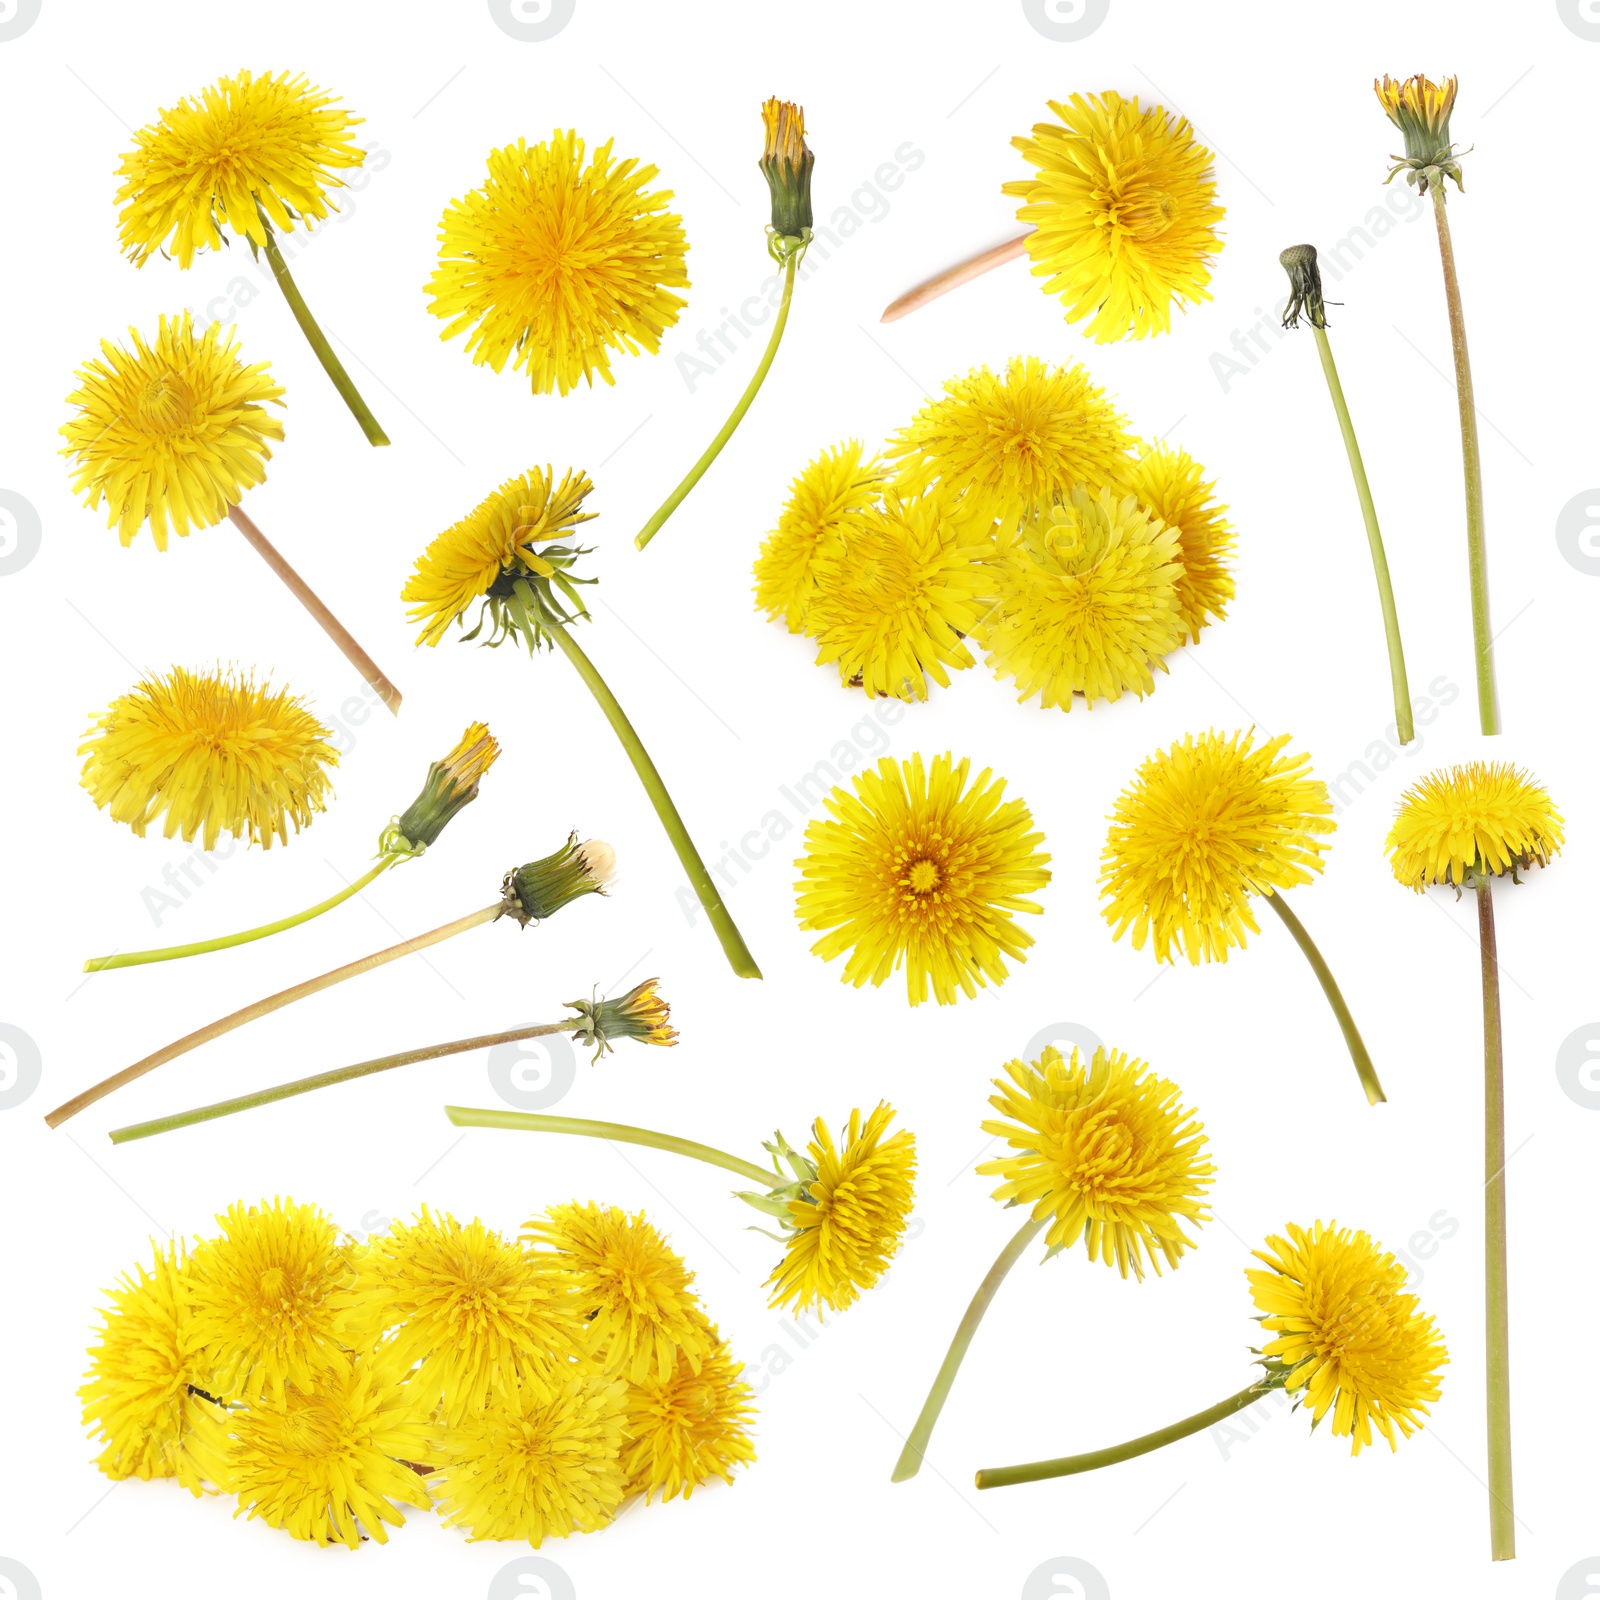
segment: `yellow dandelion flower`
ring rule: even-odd
[[[770,1306],[791,1305],[796,1314],[823,1306],[841,1312],[878,1281],[898,1248],[914,1201],[915,1139],[908,1129],[887,1133],[895,1112],[882,1101],[864,1120],[859,1109],[851,1111],[840,1150],[822,1119],[814,1121],[808,1153],[816,1174],[787,1205],[789,1234],[783,1258],[767,1282],[771,1290]]]
[[[324,1375],[312,1391],[291,1387],[277,1400],[263,1400],[237,1412],[216,1412],[207,1422],[224,1465],[223,1489],[237,1498],[237,1512],[324,1547],[337,1540],[355,1550],[365,1535],[386,1544],[386,1525],[400,1526],[405,1520],[395,1501],[428,1510],[431,1502],[423,1479],[407,1463],[426,1459],[431,1440],[429,1418],[395,1368],[382,1359],[353,1360],[343,1373]]]
[[[945,383],[943,396],[928,403],[884,448],[903,486],[918,490],[934,482],[979,498],[997,520],[1004,540],[1028,508],[1065,495],[1076,484],[1094,489],[1116,482],[1134,442],[1121,415],[1080,365],[1053,367],[1037,357],[1016,357],[1009,360],[1002,378],[985,366]]]
[[[578,1311],[587,1324],[596,1356],[603,1370],[636,1385],[650,1378],[665,1382],[675,1370],[680,1352],[694,1372],[712,1352],[714,1338],[691,1287],[693,1275],[642,1213],[632,1216],[619,1208],[574,1202],[558,1205],[524,1225],[522,1240],[540,1253],[549,1252],[551,1263],[573,1282]]]
[[[847,516],[874,503],[883,472],[875,463],[863,462],[864,447],[854,439],[820,453],[793,482],[776,527],[763,542],[754,569],[756,606],[773,620],[783,617],[790,633],[808,632],[807,613],[816,585],[815,563],[821,551],[837,548]]]
[[[585,1045],[594,1044],[597,1058],[610,1050],[617,1039],[631,1039],[651,1046],[672,1047],[678,1043],[678,1033],[670,1025],[670,1006],[658,990],[659,979],[650,977],[615,999],[576,1001],[565,1003],[579,1013],[580,1020],[574,1031],[575,1041]]]
[[[1169,332],[1172,308],[1210,300],[1211,260],[1223,246],[1215,228],[1226,213],[1216,200],[1212,152],[1196,139],[1187,120],[1111,91],[1048,104],[1057,121],[1035,124],[1031,134],[1012,141],[1037,175],[1003,184],[1003,193],[1022,200],[1016,216],[1033,229],[1025,241],[1035,276],[1045,277],[1044,291],[1062,298],[1069,324],[1087,321],[1083,331],[1099,344]]]
[[[1249,905],[1250,898],[1309,882],[1322,868],[1325,838],[1335,827],[1327,788],[1309,774],[1309,756],[1284,754],[1287,734],[1255,747],[1252,733],[1190,735],[1147,759],[1117,801],[1102,861],[1101,896],[1111,902],[1101,910],[1117,939],[1131,927],[1136,950],[1150,941],[1157,961],[1170,961],[1180,949],[1191,963],[1226,960],[1230,947],[1244,947],[1247,933],[1260,932]]]
[[[1450,119],[1457,96],[1458,80],[1452,76],[1437,84],[1420,73],[1408,79],[1396,81],[1386,76],[1374,82],[1374,91],[1389,120],[1404,133],[1405,158],[1389,176],[1405,169],[1420,190],[1430,187],[1442,189],[1442,177],[1449,175],[1462,187],[1460,168],[1455,161],[1450,131]]]
[[[481,779],[497,760],[501,749],[485,723],[476,722],[468,726],[459,741],[442,760],[430,764],[423,790],[405,811],[393,821],[380,838],[380,853],[419,854],[434,843],[454,816],[477,796]]]
[[[268,363],[243,364],[234,335],[213,324],[197,337],[189,312],[160,319],[153,344],[130,327],[131,349],[101,341],[102,359],[89,361],[75,373],[80,385],[67,399],[78,410],[60,430],[73,471],[72,493],[86,495],[90,510],[106,501],[109,527],[115,527],[125,548],[147,520],[158,550],[167,550],[169,529],[181,536],[219,523],[250,488],[264,481],[271,442],[284,439],[283,423],[262,408],[281,403],[284,390],[269,374]]]
[[[1507,763],[1472,762],[1424,777],[1404,795],[1385,844],[1396,879],[1420,892],[1430,885],[1449,884],[1459,889],[1485,877],[1546,864],[1564,845],[1563,819],[1546,790],[1523,771]]]
[[[806,626],[819,642],[817,665],[837,665],[842,683],[861,686],[869,696],[926,699],[930,680],[944,688],[950,683],[946,667],[959,670],[975,664],[962,639],[980,622],[991,580],[986,563],[991,543],[970,529],[949,492],[938,488],[914,497],[888,491],[880,502],[852,515],[838,540],[817,552],[812,565],[815,581]]]
[[[804,113],[800,106],[773,97],[762,103],[764,134],[763,152],[758,163],[770,190],[772,231],[780,239],[809,239],[812,225],[811,179],[815,158],[806,141]]]
[[[659,169],[633,160],[613,161],[611,140],[598,147],[585,167],[585,144],[575,133],[555,131],[549,142],[530,146],[523,140],[490,152],[486,183],[450,204],[439,223],[439,264],[426,286],[432,313],[448,321],[441,339],[470,331],[465,346],[476,364],[526,371],[534,393],[569,393],[580,381],[613,383],[609,352],[658,352],[661,333],[675,324],[686,301],[671,290],[690,286],[684,267],[687,245],[680,217],[667,211],[673,192],[646,190]]]
[[[1221,620],[1236,591],[1229,565],[1234,549],[1234,531],[1224,516],[1228,506],[1215,502],[1215,483],[1205,480],[1203,468],[1184,451],[1157,443],[1144,447],[1137,460],[1126,466],[1120,487],[1134,496],[1142,507],[1177,534],[1181,567],[1177,588],[1178,607],[1191,641],[1197,642],[1202,629],[1213,620]]]
[[[1303,1392],[1315,1426],[1331,1411],[1333,1436],[1350,1438],[1352,1456],[1373,1442],[1374,1429],[1395,1449],[1397,1431],[1406,1438],[1423,1426],[1422,1418],[1440,1394],[1439,1369],[1449,1362],[1446,1349],[1431,1317],[1420,1313],[1416,1296],[1406,1293],[1407,1270],[1364,1233],[1318,1222],[1309,1230],[1289,1223],[1285,1237],[1269,1236],[1266,1249],[1253,1252],[1270,1270],[1246,1269],[1263,1329],[1277,1335],[1260,1353],[1288,1370],[1284,1386],[1290,1393]]]
[[[383,1236],[369,1241],[359,1260],[356,1286],[341,1302],[340,1331],[357,1346],[370,1347],[387,1333],[397,1359],[418,1369],[410,1382],[430,1404],[442,1401],[444,1419],[453,1427],[489,1404],[491,1396],[511,1391],[522,1378],[557,1373],[584,1355],[587,1335],[568,1282],[545,1260],[475,1220],[465,1225],[446,1214],[437,1218],[424,1206],[414,1223],[395,1222]]]
[[[558,485],[550,468],[536,468],[505,482],[470,513],[436,536],[418,561],[400,596],[411,605],[407,620],[424,624],[416,642],[435,646],[474,603],[487,598],[503,576],[535,575],[549,579],[560,570],[535,547],[550,543],[597,515],[581,508],[593,485],[586,473],[567,471]]]
[[[220,1397],[281,1405],[290,1385],[306,1392],[347,1371],[348,1358],[335,1333],[335,1305],[351,1278],[350,1256],[334,1224],[318,1207],[278,1199],[249,1208],[239,1201],[217,1217],[222,1234],[201,1244],[190,1259],[186,1290],[190,1313],[184,1333],[185,1351],[212,1370]]]
[[[1069,1062],[1051,1045],[1034,1064],[1009,1061],[989,1103],[1007,1119],[984,1121],[982,1130],[1006,1141],[1015,1153],[978,1165],[978,1173],[1003,1178],[993,1197],[1030,1208],[1035,1220],[1050,1220],[1045,1242],[1053,1250],[1067,1249],[1083,1241],[1088,1257],[1141,1279],[1146,1258],[1159,1276],[1163,1259],[1174,1268],[1193,1243],[1183,1229],[1210,1219],[1203,1197],[1216,1168],[1207,1158],[1203,1124],[1180,1101],[1180,1088],[1121,1051],[1097,1048],[1086,1064],[1075,1047]]]
[[[954,1003],[958,990],[970,998],[987,982],[1002,983],[1008,972],[1003,957],[1021,961],[1033,938],[1016,923],[1014,914],[1042,909],[1028,897],[1051,880],[1042,841],[1022,800],[1003,800],[1005,783],[984,769],[968,787],[970,761],[937,756],[928,770],[919,754],[905,762],[881,758],[876,769],[853,776],[853,794],[836,787],[824,802],[830,817],[808,823],[796,907],[800,925],[826,934],[811,949],[825,961],[849,951],[843,982],[880,985],[905,962],[909,1003],[920,1004],[932,993],[939,1004]]]
[[[1184,629],[1178,597],[1182,576],[1177,533],[1126,496],[1103,489],[1094,494],[1075,487],[1067,500],[1027,516],[1015,537],[1003,543],[993,560],[995,602],[976,632],[992,669],[1017,681],[1020,702],[1039,694],[1043,707],[1071,711],[1075,699],[1116,701],[1127,690],[1142,697],[1154,689],[1152,666],[1165,671],[1163,656],[1183,643]]]
[[[622,1462],[629,1493],[643,1493],[647,1504],[658,1494],[663,1502],[681,1495],[687,1500],[695,1488],[716,1477],[731,1484],[735,1467],[754,1463],[756,1453],[748,1432],[755,1418],[754,1392],[741,1376],[744,1365],[733,1360],[728,1346],[711,1328],[712,1353],[695,1365],[683,1354],[666,1377],[651,1377],[629,1387],[625,1402]]]
[[[274,836],[286,844],[290,822],[297,832],[323,810],[332,787],[323,767],[338,764],[331,733],[295,695],[230,671],[196,675],[176,666],[164,677],[150,677],[110,704],[88,731],[77,753],[86,757],[79,781],[97,805],[140,837],[164,814],[163,836],[191,842],[199,835],[204,849],[212,850],[223,831],[269,850]]]
[[[221,223],[262,247],[268,241],[260,210],[277,231],[291,232],[297,219],[327,220],[327,189],[343,186],[339,171],[361,166],[366,155],[349,134],[362,121],[336,106],[337,97],[310,85],[303,75],[255,73],[246,70],[208,86],[197,100],[185,97],[135,134],[135,148],[123,156],[118,171],[119,237],[122,250],[140,267],[157,249],[166,249],[187,269],[200,249],[222,249]]]
[[[621,1458],[627,1385],[612,1379],[573,1376],[497,1387],[488,1408],[437,1434],[428,1459],[438,1467],[430,1482],[447,1525],[463,1527],[471,1540],[525,1539],[536,1548],[546,1539],[594,1531],[612,1520],[627,1491]]]

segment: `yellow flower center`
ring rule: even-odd
[[[1162,190],[1148,190],[1126,199],[1119,208],[1118,220],[1123,228],[1134,238],[1142,241],[1158,238],[1170,228],[1176,206],[1171,196]]]
[[[196,412],[195,394],[189,384],[176,372],[167,372],[151,379],[140,393],[136,405],[138,420],[145,432],[160,435],[171,435],[181,432],[193,423]]]
[[[340,1419],[333,1405],[322,1397],[295,1393],[288,1396],[283,1425],[283,1441],[287,1448],[305,1457],[323,1456],[335,1449],[341,1437]]]
[[[919,896],[928,895],[939,888],[943,880],[943,872],[938,863],[927,859],[919,859],[912,864],[906,878],[906,884],[912,894]]]
[[[271,1301],[281,1299],[286,1285],[286,1273],[281,1266],[271,1266],[261,1273],[258,1282],[259,1291],[263,1300]]]

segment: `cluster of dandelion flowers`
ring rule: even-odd
[[[673,290],[689,287],[685,266],[687,243],[679,217],[668,210],[672,191],[647,189],[659,170],[634,159],[614,160],[609,139],[585,159],[586,144],[575,133],[556,130],[548,142],[529,146],[524,139],[490,152],[485,184],[449,204],[439,224],[439,263],[427,285],[430,311],[447,322],[442,339],[467,333],[466,349],[476,364],[525,371],[533,393],[568,393],[581,382],[612,381],[611,353],[657,352],[663,332],[674,325],[687,302]]]
[[[222,832],[269,849],[274,838],[287,843],[291,824],[297,832],[323,810],[332,789],[326,769],[339,763],[331,732],[296,695],[230,669],[197,674],[177,666],[164,676],[149,677],[112,702],[91,726],[77,753],[85,757],[80,782],[98,807],[141,837],[159,820],[165,838],[199,839],[204,850],[214,849]]]
[[[853,776],[853,793],[837,787],[824,800],[829,816],[808,823],[795,904],[801,927],[824,934],[811,948],[823,961],[847,954],[843,982],[881,985],[904,964],[909,1002],[949,1004],[1007,976],[1006,957],[1020,961],[1033,938],[1016,922],[1016,913],[1041,911],[1031,896],[1049,882],[1048,857],[1024,801],[1004,798],[1005,783],[985,769],[969,783],[970,761],[943,754],[927,766],[919,754],[904,762],[882,757],[875,769]]]

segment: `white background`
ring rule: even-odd
[[[361,1234],[426,1202],[506,1228],[570,1195],[647,1209],[671,1235],[760,1390],[759,1463],[735,1482],[543,1550],[565,1575],[551,1594],[973,1595],[1553,1595],[1573,1565],[1595,1556],[1596,1090],[1563,1093],[1554,1062],[1563,1039],[1591,1024],[1597,814],[1589,641],[1600,581],[1562,557],[1556,517],[1594,481],[1592,116],[1600,47],[1541,5],[1291,7],[1120,0],[1085,41],[1047,40],[1016,5],[579,5],[557,38],[515,42],[481,5],[44,4],[36,24],[0,46],[5,256],[0,484],[37,508],[43,548],[1,581],[7,895],[1,1020],[37,1042],[44,1081],[1,1118],[1,1550],[44,1594],[541,1594],[510,1545],[471,1545],[420,1513],[383,1548],[319,1551],[160,1483],[109,1486],[93,1469],[74,1399],[99,1290],[166,1234],[195,1235],[231,1200],[292,1193]],[[980,666],[885,729],[794,639],[753,612],[748,569],[796,471],[837,438],[882,439],[949,376],[1020,353],[1085,362],[1142,431],[1179,441],[1215,474],[1239,530],[1237,605],[1139,701],[1064,715],[1022,706]],[[1556,865],[1498,896],[1507,1024],[1518,1562],[1488,1563],[1482,1410],[1479,996],[1472,903],[1397,888],[1380,846],[1403,785],[1436,764],[1489,752],[1475,732],[1454,394],[1433,224],[1383,173],[1398,140],[1370,93],[1375,73],[1459,72],[1468,193],[1451,199],[1480,402],[1506,757],[1529,763],[1565,810],[1571,843]],[[655,1154],[448,1126],[443,1103],[499,1104],[481,1054],[432,1065],[146,1143],[112,1148],[109,1127],[397,1048],[557,1015],[565,998],[661,974],[683,1044],[579,1066],[563,1111],[661,1127],[754,1155],[761,1136],[889,1097],[919,1138],[917,1229],[883,1288],[796,1350],[760,1291],[774,1254],[717,1173]],[[974,1002],[909,1011],[900,986],[858,993],[812,956],[792,914],[798,819],[779,793],[845,742],[992,765],[1030,805],[1054,859],[1029,961]],[[691,303],[658,358],[618,359],[616,387],[541,398],[441,342],[422,295],[443,205],[480,181],[490,147],[564,126],[659,165],[690,237]],[[973,1174],[989,1077],[1040,1033],[1072,1025],[1141,1056],[1181,1084],[1213,1140],[1216,1218],[1175,1276],[1129,1284],[1078,1254],[1016,1269],[974,1347],[919,1479],[891,1487],[888,1473],[967,1297],[1014,1226]],[[1166,972],[1110,935],[1095,906],[1105,813],[1140,758],[1192,729],[1291,731],[1325,778],[1382,755],[1374,781],[1347,793],[1324,879],[1292,899],[1343,981],[1391,1098],[1368,1109],[1319,990],[1276,923],[1225,967]],[[1112,87],[1183,110],[1217,151],[1227,239],[1208,304],[1153,341],[1099,348],[1082,341],[1018,263],[891,328],[878,310],[924,275],[1015,230],[1000,184],[1026,170],[1007,142],[1071,93]],[[57,435],[76,368],[106,338],[184,306],[227,318],[288,387],[287,437],[247,507],[405,690],[401,719],[362,706],[360,681],[230,527],[128,550],[70,495]],[[244,249],[136,270],[116,252],[115,162],[156,109],[244,65],[302,70],[342,95],[385,160],[294,268],[395,444],[371,451]],[[1098,1475],[978,1495],[973,1469],[1110,1443],[1200,1408],[1250,1381],[1249,1253],[1269,1230],[1322,1217],[1361,1227],[1410,1256],[1452,1351],[1441,1404],[1419,1438],[1359,1457],[1269,1402],[1244,1443],[1205,1437]],[[456,645],[415,653],[396,593],[424,544],[507,476],[546,461],[592,471],[600,603],[583,639],[644,733],[708,858],[779,810],[796,827],[728,895],[767,981],[741,984],[676,898],[684,878],[605,724],[566,663]],[[222,659],[276,674],[346,728],[336,804],[286,850],[235,852],[156,927],[143,892],[194,851],[113,825],[78,788],[76,745],[94,712],[146,672]],[[747,346],[691,389],[675,359],[767,278],[758,102],[773,92],[805,104],[819,222],[857,224],[802,286],[775,373],[727,453],[645,555],[630,536],[725,417],[757,355]],[[489,902],[506,867],[551,850],[571,827],[616,843],[622,882],[540,930],[487,927],[191,1054],[51,1134],[43,1110],[165,1041],[262,994]],[[1360,520],[1309,334],[1273,335],[1281,247],[1309,238],[1327,251],[1358,226],[1373,231],[1331,296],[1334,340],[1386,532],[1415,692],[1448,703],[1395,755],[1379,618]],[[506,753],[437,850],[313,926],[242,951],[84,980],[84,956],[229,931],[317,900],[362,869],[378,830],[473,717],[489,721]],[[1229,349],[1265,316],[1253,366]]]

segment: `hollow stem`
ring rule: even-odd
[[[503,902],[498,900],[491,906],[260,1000],[187,1035],[100,1082],[48,1113],[45,1120],[53,1128],[120,1088],[160,1066],[215,1039],[307,997],[410,954],[431,947],[469,929],[496,919],[504,910]]]
[[[580,1017],[559,1022],[530,1026],[404,1051],[292,1081],[220,1102],[113,1130],[109,1135],[114,1144],[129,1142],[238,1113],[403,1066],[551,1034],[571,1031],[581,1025]]]
[[[408,857],[393,854],[382,856],[368,872],[325,900],[292,916],[233,934],[181,945],[131,952],[119,952],[86,960],[82,970],[92,972],[137,966],[209,953],[241,945],[282,932],[309,921],[334,908],[359,892],[395,863]]]
[[[398,716],[402,699],[401,694],[349,632],[239,506],[231,505],[228,512],[229,519],[317,622],[353,666],[377,693],[392,714]]]
[[[1490,1529],[1493,1561],[1515,1558],[1515,1524],[1513,1492],[1509,1373],[1507,1225],[1505,1170],[1506,1154],[1503,1043],[1496,932],[1490,882],[1486,877],[1476,888],[1482,974],[1485,1130],[1485,1253],[1486,1383]]]
[[[975,1479],[977,1489],[987,1489],[1077,1474],[1122,1462],[1153,1451],[1222,1421],[1253,1404],[1278,1385],[1269,1380],[1261,1380],[1211,1407],[1159,1430],[1107,1448],[1074,1455],[1005,1467],[979,1470]]]
[[[915,1476],[922,1464],[929,1441],[971,1342],[999,1287],[1028,1246],[1044,1227],[1048,1219],[1029,1219],[1001,1252],[975,1293],[957,1329],[933,1384],[893,1471],[891,1481],[900,1482]]]
[[[683,1138],[633,1126],[589,1119],[446,1105],[444,1109],[449,1120],[457,1126],[576,1135],[641,1146],[679,1154],[734,1173],[770,1188],[774,1181],[774,1172],[713,1147]]]
[[[273,230],[264,217],[266,253],[275,279],[297,322],[334,385],[359,424],[369,444],[375,447],[388,445],[390,441],[368,407],[310,311],[290,273]]]
[[[1313,969],[1337,1019],[1369,1103],[1374,1105],[1387,1100],[1361,1035],[1330,968],[1301,922],[1288,907],[1281,892],[1262,896],[1282,920]]]
[[[598,703],[627,754],[712,925],[733,971],[741,977],[760,979],[762,974],[724,903],[652,759],[600,673],[564,626],[549,619],[540,623],[571,662]]]
[[[1398,738],[1402,745],[1414,739],[1413,715],[1397,612],[1384,546],[1367,476],[1325,328],[1314,324],[1313,330],[1325,376],[1347,454],[1365,526],[1379,594],[1387,646]]]
[[[1476,682],[1481,732],[1488,736],[1500,733],[1500,725],[1490,620],[1480,448],[1473,385],[1461,297],[1443,186],[1432,189],[1450,327],[1461,433]]]
[[[796,250],[786,256],[782,295],[772,332],[760,363],[742,395],[720,431],[682,480],[635,537],[636,548],[643,550],[697,484],[729,440],[753,402],[772,365],[784,332],[790,307],[798,262],[803,251]]]
[[[880,323],[888,323],[901,319],[954,289],[1025,253],[1027,241],[1031,234],[1031,230],[982,252],[932,277],[891,303],[880,316]]]

